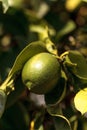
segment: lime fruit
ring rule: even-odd
[[[44,94],[52,90],[56,85],[60,78],[61,72],[61,68],[59,63],[57,59],[54,55],[53,55],[49,53],[44,52],[37,54],[27,61],[24,66],[22,70],[22,80],[23,82],[31,92],[39,94]]]

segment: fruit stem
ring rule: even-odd
[[[43,41],[45,44],[47,49],[50,53],[55,55],[58,56],[58,52],[56,47],[54,43],[48,38],[50,37],[46,37]]]
[[[14,80],[14,78],[13,80],[11,75],[7,77],[5,81],[4,81],[0,87],[0,89],[4,91],[7,95],[13,90],[14,90],[13,84]]]
[[[57,56],[58,56],[58,51],[55,45],[50,39],[48,34],[49,32],[47,31],[49,31],[47,26],[33,25],[31,25],[30,28],[31,31],[39,33],[38,34],[39,40],[43,41],[45,44],[48,51],[53,54]]]
[[[39,39],[43,41],[45,40],[43,39],[49,39],[48,32],[48,27],[46,25],[44,29],[43,27],[43,31],[39,33]]]
[[[60,55],[60,59],[64,59],[65,56],[69,54],[69,51],[66,51]]]
[[[30,27],[30,31],[38,33],[39,39],[39,40],[43,40],[42,41],[46,38],[48,37],[48,27],[46,25],[45,27],[38,25],[31,25]]]

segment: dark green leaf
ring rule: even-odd
[[[59,116],[61,115],[57,116],[53,116],[55,128],[55,130],[71,130],[71,127],[69,122],[68,119],[67,119],[63,116]]]
[[[16,57],[18,54],[20,50],[21,49],[17,48],[14,47],[12,48],[8,51],[6,52],[2,52],[0,56],[0,72],[2,80],[6,80],[5,79],[8,74],[8,73],[14,62]]]
[[[75,92],[77,92],[77,91],[86,87],[87,87],[87,80],[81,79],[72,74],[73,82],[72,83],[74,87]]]
[[[44,118],[44,112],[43,112],[39,111],[41,112],[36,113],[34,120],[34,129],[40,129],[38,128],[42,125]]]
[[[7,97],[4,91],[0,90],[0,119],[4,111],[5,107],[5,105]]]
[[[56,37],[57,37],[58,40],[60,40],[60,38],[69,33],[73,31],[76,27],[75,22],[73,21],[68,21],[64,27],[58,32]]]
[[[47,110],[50,115],[62,115],[62,113],[63,115],[62,110],[59,104],[56,104],[52,106],[47,106]]]
[[[22,82],[21,76],[18,76],[14,81],[14,86],[15,90],[13,91],[7,96],[6,107],[7,108],[14,104],[19,98],[21,94],[25,91],[25,87],[23,83]]]
[[[9,120],[8,121],[11,125],[11,126],[17,130],[20,130],[18,129],[23,130],[27,130],[29,126],[30,119],[29,114],[26,109],[24,105],[20,102],[18,102],[16,103],[7,109],[5,111],[3,117],[5,120]]]
[[[5,29],[8,34],[9,34],[9,33],[13,35],[18,37],[19,36],[23,36],[21,37],[27,36],[27,35],[29,31],[28,27],[29,23],[29,22],[25,14],[22,9],[18,9],[11,7],[9,7],[9,8],[5,14],[0,16],[3,16],[1,17],[0,18],[0,19],[3,25],[4,29],[4,31]]]
[[[63,76],[65,76],[63,72],[62,75],[59,81],[54,89],[50,92],[46,94],[45,95],[45,101],[47,105],[53,105],[60,102],[64,97],[66,93],[66,79],[64,78],[67,78]]]
[[[0,129],[3,130],[15,130],[15,128],[13,128],[9,122],[7,121],[9,120],[4,119],[4,118],[3,116],[0,120]]]
[[[77,77],[83,80],[86,80],[87,82],[87,68],[86,70],[87,66],[86,59],[84,57],[80,52],[76,51],[69,51],[69,53],[66,57],[65,59],[65,63],[68,69]]]
[[[61,101],[62,100],[64,96],[66,91],[65,81],[66,80],[62,78],[61,77],[59,82],[53,90],[49,93],[45,94],[45,100],[47,105],[51,105],[56,104],[56,103]]]

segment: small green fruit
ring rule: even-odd
[[[55,56],[54,56],[51,54],[47,53],[43,52],[45,53],[40,53],[34,56],[26,62],[23,68],[22,73],[22,78],[23,82],[31,92],[39,94],[44,94],[52,90],[56,85],[60,77],[61,73],[61,68],[59,63]]]

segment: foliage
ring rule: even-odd
[[[87,130],[87,101],[86,103],[87,95],[87,68],[86,70],[87,62],[87,16],[87,0],[65,0],[67,1],[51,0],[15,0],[14,2],[11,0],[1,0],[0,3],[0,118],[1,116],[0,123],[0,129],[3,130],[48,130],[79,130],[79,129],[83,130]],[[33,93],[24,85],[21,77],[21,73],[25,63],[33,57],[42,52],[50,53],[50,55],[55,57],[59,63],[61,67],[61,71],[60,78],[54,88],[49,92],[41,95]]]

